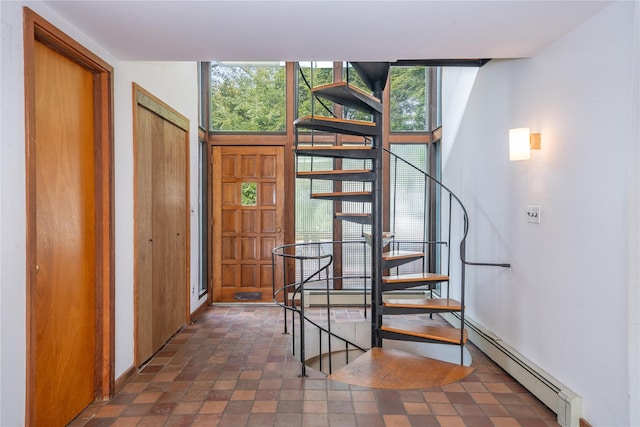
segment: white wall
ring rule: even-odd
[[[197,62],[120,62],[115,75],[115,117],[116,139],[115,148],[116,170],[116,219],[116,335],[119,339],[116,348],[116,377],[121,374],[133,364],[133,353],[134,349],[133,332],[134,319],[133,314],[133,246],[134,242],[133,223],[133,133],[132,110],[132,82],[135,82],[185,116],[190,120],[190,137],[191,225],[191,311],[199,306],[197,297],[198,263],[198,229],[197,225],[198,199],[197,189],[198,155],[198,113]]]
[[[0,212],[0,426],[18,426],[24,424],[25,394],[26,311],[25,274],[25,183],[22,6],[27,5],[114,67],[115,147],[115,228],[116,250],[115,268],[116,318],[115,372],[116,378],[133,364],[133,201],[132,82],[133,80],[190,119],[191,127],[190,155],[191,159],[191,250],[191,287],[197,289],[198,262],[197,217],[197,66],[195,62],[173,63],[148,63],[120,62],[95,42],[40,2],[6,2],[1,2],[2,58],[1,73]],[[196,294],[192,293],[191,302],[192,311],[199,305]]]
[[[631,117],[632,105],[638,106],[638,79],[637,20],[638,2],[617,2],[530,59],[492,61],[478,71],[473,85],[469,85],[470,71],[445,72],[444,99],[469,97],[465,108],[455,108],[443,117],[443,151],[450,153],[443,167],[443,181],[466,203],[471,223],[467,258],[473,261],[511,262],[512,269],[468,267],[467,314],[583,397],[584,417],[594,425],[615,426],[638,424],[638,400],[637,379],[640,372],[637,358],[638,338],[637,313],[639,309],[637,269],[628,266],[638,262],[638,233],[628,234],[630,228],[637,231],[638,215],[638,127]],[[512,162],[508,161],[508,129],[525,125],[542,134],[542,149],[533,153],[530,161]],[[541,205],[541,225],[525,223],[526,205]],[[454,126],[462,109],[459,127]]]
[[[629,360],[630,425],[640,426],[640,374],[638,364],[640,357],[640,298],[640,166],[640,114],[640,53],[640,7],[636,4],[634,17],[633,52],[637,52],[632,59],[632,71],[633,81],[631,93],[635,95],[632,101],[631,134],[632,140],[629,158],[629,180],[630,184],[629,201],[629,240],[628,263],[629,272],[628,285],[628,308],[629,328],[628,332]],[[632,143],[635,138],[636,144]]]

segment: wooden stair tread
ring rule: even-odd
[[[359,224],[371,224],[372,220],[372,217],[370,213],[344,213],[340,212],[335,214],[335,219],[343,221],[347,221]]]
[[[357,125],[367,126],[372,127],[376,127],[376,123],[369,121],[355,120],[324,116],[318,116],[306,115],[295,120],[294,125],[300,122],[307,120],[313,120],[326,122],[337,123],[347,123]]]
[[[368,182],[373,181],[375,175],[373,171],[365,169],[357,170],[350,169],[348,170],[335,170],[313,171],[302,171],[297,172],[297,177],[302,178],[315,179],[334,180],[347,181]]]
[[[388,283],[405,283],[414,282],[437,281],[446,281],[450,278],[448,276],[435,273],[429,273],[425,272],[423,273],[413,273],[397,275],[385,276],[383,278],[383,282]]]
[[[440,299],[430,299],[426,298],[422,299],[412,298],[414,299],[404,298],[392,298],[383,302],[384,307],[410,308],[449,311],[459,311],[462,309],[462,305],[458,300],[444,298]]]
[[[366,97],[372,100],[372,101],[381,102],[380,99],[364,91],[356,86],[348,84],[348,82],[342,81],[314,87],[312,90],[314,92],[325,91],[334,88],[348,88],[352,91],[357,92]]]
[[[364,195],[371,195],[371,192],[367,192],[366,191],[362,192],[334,192],[318,193],[314,193],[311,195],[312,197],[331,196],[343,196]]]
[[[392,251],[383,253],[382,256],[383,260],[392,260],[410,258],[419,258],[424,256],[424,252],[419,252],[399,250],[394,250]]]
[[[316,151],[331,150],[351,150],[355,149],[366,150],[372,150],[372,147],[367,145],[308,145],[301,144],[296,147],[293,147],[293,149],[302,150],[312,150]]]
[[[376,123],[368,121],[354,120],[330,117],[322,116],[314,116],[309,115],[301,117],[294,121],[294,126],[322,131],[360,136],[376,136],[381,135],[381,128]]]
[[[384,232],[383,231],[382,236],[384,239],[390,239],[394,237],[395,235],[395,233],[391,232]],[[371,233],[365,233],[367,232],[361,234],[366,238],[371,238]]]
[[[330,101],[349,107],[372,114],[378,112],[382,112],[383,107],[380,99],[371,95],[347,82],[337,82],[330,84],[316,87],[312,89],[313,93]]]
[[[395,234],[391,232],[383,232],[382,235],[382,245],[383,247],[387,245],[394,238]],[[373,237],[371,233],[362,232],[362,236],[369,245],[371,245]]]
[[[357,202],[371,202],[372,198],[372,193],[364,191],[365,192],[337,192],[315,193],[311,194],[311,199],[325,199],[346,201]]]
[[[414,324],[390,321],[386,321],[381,327],[381,330],[384,331],[436,341],[440,342],[460,345],[461,334],[461,330],[458,328],[442,326],[438,326]],[[468,338],[466,328],[462,332],[462,343],[466,343]]]
[[[320,175],[343,174],[351,174],[367,173],[372,171],[370,170],[355,170],[349,169],[351,170],[341,170],[311,171],[306,171],[298,172],[298,176],[308,176]]]
[[[373,150],[371,146],[343,145],[336,146],[332,145],[299,145],[293,149],[299,154],[322,157],[347,158],[364,159],[372,159],[376,157],[377,151]]]
[[[436,387],[458,381],[472,373],[475,369],[471,367],[463,366],[429,358],[393,349],[387,349],[380,347],[375,347],[352,362],[329,375],[328,379],[348,384],[364,387],[382,389],[419,389]]]

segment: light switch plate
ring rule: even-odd
[[[526,209],[526,222],[531,223],[535,223],[540,224],[540,206],[527,206]]]

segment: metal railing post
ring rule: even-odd
[[[299,287],[300,303],[299,313],[300,319],[300,351],[301,373],[301,377],[306,377],[306,367],[305,344],[305,328],[304,303],[305,305],[304,296],[304,262],[300,262],[300,273],[301,279]]]

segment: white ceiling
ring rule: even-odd
[[[232,61],[316,60],[393,61],[400,59],[499,58],[527,57],[556,40],[607,6],[611,1],[578,0],[444,1],[331,1],[327,0],[283,1],[152,1],[85,1],[48,0],[47,4],[106,48],[120,60],[209,60]]]

